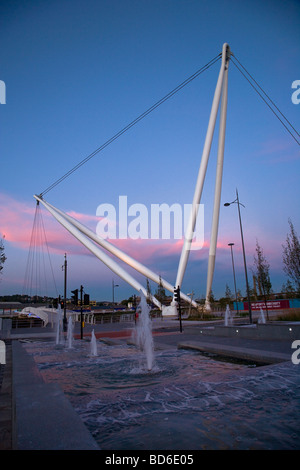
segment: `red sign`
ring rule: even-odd
[[[272,300],[268,301],[267,302],[267,306],[268,310],[285,309],[289,308],[289,300]],[[266,306],[265,302],[251,302],[251,309],[254,310],[260,310],[261,308],[266,311]],[[244,302],[244,309],[247,310],[248,308],[248,302]]]

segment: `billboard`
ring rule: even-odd
[[[267,301],[267,309],[269,310],[286,309],[290,308],[289,300],[285,299],[281,300],[271,300]],[[266,304],[263,300],[258,302],[251,302],[251,309],[254,311],[259,310],[260,312],[260,309],[266,310]],[[244,302],[244,309],[248,311],[248,302]]]

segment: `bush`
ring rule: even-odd
[[[284,313],[283,313],[277,316],[276,319],[276,320],[281,321],[300,321],[300,309],[291,309]]]

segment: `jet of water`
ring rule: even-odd
[[[97,351],[97,347],[96,338],[94,332],[94,328],[92,331],[90,346],[90,352],[91,356],[96,356],[98,355]]]
[[[68,344],[68,348],[71,349],[73,345],[73,328],[74,330],[72,315],[70,315],[68,319],[67,337]]]
[[[62,310],[60,304],[59,304],[57,309],[56,326],[56,345],[59,345],[63,343],[62,332]]]
[[[228,326],[232,324],[232,317],[231,312],[229,306],[229,305],[226,306],[225,317],[225,326]]]
[[[154,360],[154,348],[152,332],[152,328],[150,316],[150,308],[147,303],[146,298],[141,290],[140,292],[141,296],[141,300],[138,306],[138,310],[140,311],[136,328],[136,343],[139,348],[145,353],[147,369],[151,371],[153,366]]]
[[[264,312],[262,308],[260,308],[260,316],[259,323],[264,323],[262,324],[266,323]]]

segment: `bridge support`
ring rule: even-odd
[[[213,276],[216,246],[219,215],[219,205],[221,188],[224,145],[226,119],[227,101],[227,80],[230,51],[229,45],[225,43],[222,50],[222,61],[219,74],[212,105],[204,146],[193,199],[192,207],[183,245],[177,273],[176,286],[181,287],[187,264],[194,234],[195,225],[203,188],[211,147],[216,122],[222,89],[223,89],[222,109],[220,127],[217,174],[216,178],[215,201],[213,217],[213,224],[211,238],[211,246],[208,273],[207,285],[206,300],[206,306],[209,310],[209,297]],[[226,81],[224,86],[224,76]]]

